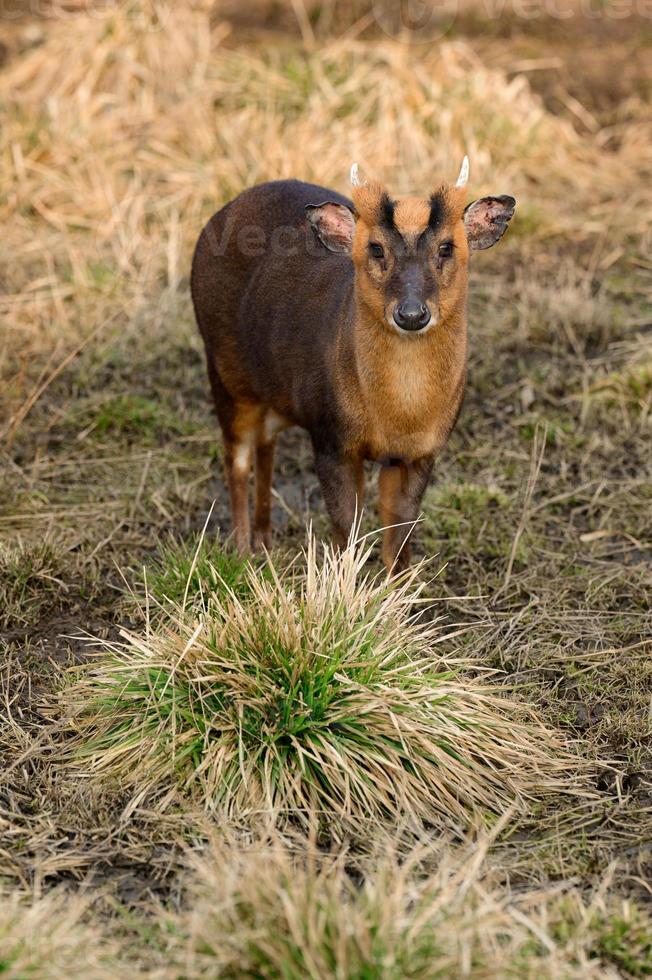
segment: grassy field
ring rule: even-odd
[[[377,2],[134,3],[0,5],[0,305],[0,973],[9,977],[263,977],[267,978],[638,977],[652,976],[652,229],[652,23],[642,7],[617,18],[609,6],[520,18],[508,5],[466,4],[430,37],[396,33]],[[345,188],[352,159],[398,192],[429,191],[443,176],[454,180],[464,151],[471,157],[471,193],[513,193],[519,207],[501,246],[475,258],[471,282],[469,387],[461,417],[426,496],[414,574],[399,587],[383,580],[374,534],[338,557],[309,538],[326,536],[327,523],[306,437],[295,431],[282,436],[275,485],[275,549],[269,562],[243,563],[231,554],[220,444],[188,290],[190,253],[203,223],[222,203],[251,183],[287,175]],[[378,526],[372,497],[361,531]]]

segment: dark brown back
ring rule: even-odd
[[[200,236],[193,259],[191,289],[197,320],[205,342],[209,359],[214,362],[223,384],[233,398],[269,403],[299,424],[309,427],[315,413],[332,394],[333,348],[338,331],[344,333],[352,317],[354,269],[350,256],[330,252],[320,244],[306,219],[306,206],[331,201],[353,207],[349,199],[324,187],[289,179],[260,185],[247,190],[213,216]]]

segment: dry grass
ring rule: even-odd
[[[332,835],[388,820],[443,826],[456,832],[517,802],[521,810],[540,797],[571,789],[577,764],[554,736],[514,703],[496,695],[490,686],[469,676],[470,664],[451,664],[436,654],[444,636],[438,623],[424,619],[417,568],[399,586],[366,572],[371,549],[353,540],[341,554],[326,548],[321,558],[313,539],[300,571],[279,572],[270,564],[264,577],[255,567],[245,571],[246,589],[237,591],[213,569],[217,587],[202,596],[203,613],[190,619],[181,605],[171,608],[172,625],[163,631],[128,636],[62,694],[62,703],[75,735],[67,750],[80,760],[85,775],[100,774],[122,781],[139,800],[157,791],[160,806],[172,800],[176,788],[232,821],[251,818],[320,824]]]
[[[90,899],[55,891],[37,900],[16,892],[3,896],[0,924],[3,974],[14,980],[30,977],[95,977],[148,976],[160,980],[251,977],[322,980],[372,977],[384,980],[432,980],[439,977],[517,977],[548,980],[608,980],[648,976],[652,965],[652,922],[635,903],[609,899],[610,871],[603,875],[600,885],[588,896],[570,885],[511,891],[486,859],[495,837],[483,835],[461,847],[425,842],[403,853],[381,833],[369,854],[324,853],[311,838],[269,836],[252,840],[215,834],[201,851],[186,851],[181,896],[166,908],[151,902],[146,914],[114,906],[122,914],[89,924]]]
[[[117,948],[96,924],[89,924],[89,898],[70,895],[60,889],[40,898],[0,889],[0,973],[9,980],[24,980],[47,977],[52,979],[96,977],[100,980],[116,980],[127,964],[120,965],[116,958]]]
[[[187,945],[179,966],[185,977],[283,977],[289,980],[372,977],[393,980],[456,977],[515,977],[554,980],[647,975],[652,967],[652,933],[649,920],[631,904],[610,905],[605,901],[609,873],[592,896],[582,896],[574,887],[534,889],[515,894],[504,887],[487,867],[486,854],[492,838],[482,837],[465,849],[426,845],[400,857],[390,842],[356,865],[357,883],[351,875],[351,855],[325,855],[304,842],[298,855],[277,839],[248,848],[220,843],[194,861],[195,871],[190,883],[191,911],[181,917],[170,952],[173,959]]]
[[[8,976],[77,975],[105,975],[190,976],[311,976],[632,977],[650,975],[649,921],[652,760],[650,753],[652,539],[650,245],[652,152],[649,20],[642,15],[612,19],[607,4],[593,17],[523,19],[509,9],[496,18],[466,0],[443,40],[412,45],[378,30],[368,0],[304,2],[58,4],[54,1],[0,23],[0,440],[0,661],[0,872],[6,878],[0,932],[14,958]],[[90,661],[84,691],[108,680],[110,699],[120,698],[126,671],[153,662],[172,679],[193,616],[198,658],[180,658],[184,681],[196,681],[202,657],[224,678],[225,652],[215,653],[215,610],[233,613],[228,640],[257,638],[247,577],[220,544],[230,527],[204,367],[187,291],[190,249],[206,217],[243,186],[280,175],[317,179],[343,190],[352,158],[399,190],[425,191],[470,152],[472,192],[514,193],[518,216],[500,248],[475,262],[471,295],[470,377],[465,409],[426,500],[420,545],[444,567],[421,594],[441,600],[442,624],[413,623],[440,642],[428,664],[403,639],[375,675],[373,730],[386,737],[390,707],[408,732],[422,769],[390,785],[385,771],[345,802],[355,754],[322,785],[277,783],[275,805],[330,807],[349,822],[365,807],[376,814],[372,833],[360,822],[354,849],[319,856],[310,842],[236,842],[227,831],[202,854],[207,868],[186,875],[187,853],[215,836],[214,813],[194,810],[215,792],[215,757],[198,745],[204,771],[160,751],[166,725],[152,713],[156,684],[140,691],[143,757],[131,746],[94,749],[103,778],[85,779],[60,759],[73,743],[52,704],[70,680],[61,668]],[[522,807],[477,861],[446,845],[423,856],[386,853],[379,817],[400,808],[437,824],[466,825],[473,809],[495,812],[516,798]],[[303,546],[308,518],[321,535],[326,526],[308,444],[290,432],[279,452],[274,518],[291,553]],[[322,678],[304,642],[301,580],[286,579],[287,553],[274,555],[288,600],[271,578],[252,587],[278,631],[293,622],[305,679]],[[542,759],[543,737],[552,749],[573,739],[597,774],[590,799],[541,792],[563,755]],[[432,749],[434,708],[423,697],[445,687],[451,696],[445,722],[470,764],[437,769],[421,749]],[[272,683],[289,690],[251,655],[240,655],[237,694],[250,708],[267,711]],[[524,725],[497,744],[459,726],[472,708]],[[102,737],[114,738],[116,717],[133,726],[138,697],[110,714],[85,715]],[[229,798],[251,808],[274,793],[263,769]],[[327,710],[352,688],[360,650],[342,642],[343,680]],[[279,759],[280,742],[248,747],[248,760]],[[83,906],[59,890],[83,884],[93,902]],[[238,596],[203,601],[225,578]],[[484,668],[436,678],[439,663]],[[347,594],[338,629],[361,610]],[[102,671],[87,646],[89,633],[103,644]],[[498,757],[511,777],[499,786],[490,765]],[[209,528],[195,562],[196,541],[214,499]],[[247,742],[226,711],[232,747]],[[393,736],[382,757],[408,758]],[[535,701],[539,727],[517,707]],[[169,744],[190,737],[182,717]],[[400,661],[401,651],[418,662],[413,677]],[[443,795],[461,790],[444,815]],[[25,947],[26,929],[41,938]]]

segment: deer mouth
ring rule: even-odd
[[[386,321],[391,328],[398,333],[405,336],[420,336],[428,332],[438,322],[438,313],[432,310],[428,303],[422,303],[409,305],[394,303],[392,309],[386,314]]]

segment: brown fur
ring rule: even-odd
[[[462,393],[460,385],[466,359],[466,269],[468,249],[461,219],[464,208],[463,191],[444,187],[447,219],[441,229],[441,238],[451,237],[456,243],[459,265],[455,280],[445,283],[449,288],[440,294],[441,330],[431,330],[424,337],[404,338],[387,326],[383,298],[367,266],[366,251],[370,238],[387,242],[389,236],[378,226],[382,187],[355,189],[353,199],[361,219],[357,225],[352,254],[356,269],[358,286],[367,308],[357,321],[358,372],[361,392],[344,389],[350,403],[362,396],[366,426],[364,438],[374,457],[388,456],[413,459],[435,454],[448,438]],[[408,241],[414,241],[427,227],[430,210],[427,200],[407,197],[397,203],[394,220],[397,229]]]
[[[192,293],[198,322],[206,345],[209,374],[225,442],[225,460],[236,542],[241,551],[249,547],[248,478],[253,463],[256,477],[253,545],[270,544],[270,500],[274,445],[278,430],[295,423],[307,429],[313,441],[317,471],[338,542],[343,543],[363,502],[365,458],[380,462],[380,508],[384,525],[404,524],[386,531],[383,551],[387,568],[403,568],[409,560],[408,540],[434,460],[456,422],[465,387],[468,242],[463,222],[464,192],[443,184],[431,199],[407,198],[392,203],[381,184],[373,183],[355,189],[353,203],[329,190],[292,180],[253,187],[215,215],[200,237],[193,262]],[[433,325],[421,333],[399,333],[392,314],[406,290],[418,290],[433,314]],[[238,231],[254,225],[266,243],[256,255],[244,248]],[[282,225],[296,246],[282,255],[273,246],[273,237]],[[348,208],[357,215],[350,256],[339,254],[352,224]],[[444,260],[438,251],[441,241],[454,243],[454,257]],[[379,260],[370,253],[371,243],[385,250]]]

